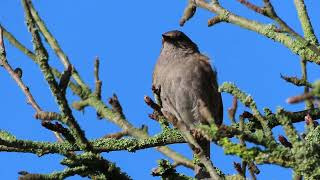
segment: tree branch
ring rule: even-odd
[[[273,136],[271,129],[268,125],[268,123],[267,119],[264,118],[258,109],[256,103],[251,96],[243,92],[234,85],[236,84],[224,82],[219,88],[219,91],[226,92],[231,94],[235,97],[239,99],[245,106],[250,108],[252,110],[253,114],[254,117],[258,120],[262,127],[263,131],[265,134],[267,140],[271,142],[275,142]]]
[[[317,37],[315,35],[310,19],[308,15],[307,10],[305,5],[304,0],[294,0],[294,3],[296,7],[297,12],[300,22],[301,25],[304,33],[305,38],[313,44],[318,46],[319,44]]]
[[[38,14],[38,13],[33,6],[32,2],[28,2],[31,15],[32,16],[40,31],[43,35],[48,43],[54,51],[59,58],[63,64],[65,68],[69,68],[68,67],[70,64],[70,62],[67,56],[60,47],[57,41],[54,37],[50,32],[46,26],[44,22]],[[82,90],[87,92],[88,94],[90,93],[90,89],[89,88],[83,81],[80,77],[75,68],[72,74],[72,76],[82,89]]]
[[[15,81],[27,98],[28,103],[35,109],[36,113],[41,113],[42,111],[40,107],[35,100],[32,95],[29,89],[23,82],[21,78],[15,73],[13,69],[9,64],[7,59],[6,58],[5,47],[3,41],[3,29],[1,25],[0,28],[0,56],[1,64]],[[63,140],[62,136],[58,133],[54,132],[55,135],[58,141],[62,142]]]
[[[9,42],[16,47],[25,54],[32,59],[36,59],[36,55],[31,51],[27,48],[21,43],[9,32],[2,26],[3,36],[8,39]]]
[[[22,176],[19,177],[19,180],[44,180],[42,179],[50,180],[65,179],[65,178],[79,174],[87,174],[92,171],[89,169],[91,168],[84,166],[77,166],[79,167],[67,168],[60,172],[55,172],[51,174],[33,174],[23,171],[18,173]]]
[[[208,3],[203,0],[195,0],[197,6],[208,10],[216,14],[221,17],[222,17],[223,21],[235,24],[246,29],[251,30],[267,37],[271,39],[281,43],[287,47],[293,52],[297,54],[303,58],[320,65],[320,50],[315,46],[307,42],[302,39],[293,39],[285,34],[278,31],[276,27],[272,25],[266,25],[237,15],[221,7],[217,1],[212,1],[212,3]]]
[[[43,73],[45,78],[49,85],[51,91],[56,100],[59,107],[64,116],[67,117],[63,123],[67,124],[70,128],[71,132],[76,140],[78,145],[85,150],[89,150],[90,149],[88,141],[80,127],[74,118],[71,111],[64,93],[63,94],[54,76],[48,63],[48,55],[42,43],[38,30],[35,26],[33,17],[31,15],[29,4],[29,0],[22,0],[23,5],[25,12],[25,16],[27,25],[30,31],[32,36],[32,40],[34,47],[35,53],[37,57],[37,60],[39,63],[40,68]]]
[[[236,0],[248,8],[260,14],[264,14],[265,12],[266,11],[262,8],[257,6],[246,0]]]

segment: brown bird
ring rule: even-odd
[[[182,32],[175,30],[162,34],[162,49],[154,70],[153,77],[153,85],[160,90],[160,98],[162,102],[162,110],[166,116],[168,113],[176,117],[177,120],[183,122],[187,127],[187,129],[191,129],[198,125],[203,124],[209,125],[213,123],[220,125],[223,119],[223,107],[221,95],[218,91],[217,76],[215,69],[211,67],[208,57],[200,53],[197,45],[188,37]],[[202,138],[196,139],[208,158],[210,157],[210,142]]]

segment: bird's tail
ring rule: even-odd
[[[193,150],[197,149],[199,147],[201,148],[205,157],[202,156],[201,158],[204,158],[208,160],[210,159],[210,142],[206,138],[201,135],[196,135],[191,133],[190,130],[193,128],[185,122],[182,117],[182,114],[177,111],[172,104],[170,100],[168,100],[167,103],[170,103],[172,108],[172,112],[164,111],[166,110],[161,110],[165,117],[170,121],[172,121],[173,125],[180,130],[181,133],[184,138],[189,144]],[[195,174],[196,179],[202,179],[202,180],[206,179],[210,179],[210,175],[206,170],[203,164],[201,163],[200,163],[195,166]],[[194,155],[198,154],[196,153],[198,152],[194,151]]]

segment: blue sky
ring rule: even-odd
[[[304,105],[286,105],[285,98],[301,93],[304,89],[295,87],[285,82],[280,78],[280,74],[295,76],[301,76],[299,57],[293,54],[283,46],[257,34],[230,24],[223,23],[207,28],[207,20],[214,15],[199,8],[193,20],[186,23],[184,28],[179,27],[179,20],[187,1],[172,0],[136,1],[79,1],[45,1],[34,0],[35,6],[51,31],[55,36],[86,83],[94,88],[93,67],[95,55],[101,58],[101,78],[103,82],[103,96],[105,100],[114,93],[118,95],[127,118],[137,127],[146,124],[152,134],[158,133],[160,129],[159,125],[148,118],[151,109],[144,104],[143,95],[151,95],[151,81],[152,71],[161,48],[161,33],[175,29],[183,31],[198,44],[201,51],[210,57],[218,72],[219,84],[226,81],[234,82],[240,88],[254,97],[260,109],[267,107],[274,111],[279,105],[293,111],[302,109]],[[33,118],[34,110],[26,103],[26,99],[15,83],[4,70],[0,68],[0,78],[1,120],[0,129],[14,133],[18,138],[42,141],[55,141],[52,133],[41,127],[40,122]],[[54,155],[39,158],[33,154],[0,153],[0,161],[3,162],[0,171],[0,179],[17,179],[17,172],[23,170],[36,173],[47,173],[64,168],[59,163],[62,157]],[[57,111],[57,107],[47,86],[37,66],[23,54],[6,42],[8,61],[15,67],[21,67],[23,71],[23,80],[30,88],[40,106],[47,111]],[[165,157],[154,149],[148,149],[134,153],[124,152],[103,153],[108,160],[115,162],[134,179],[155,179],[150,174],[151,169],[157,166],[156,160]],[[0,22],[22,42],[28,47],[32,48],[30,35],[25,27],[23,11],[20,0],[1,0],[0,13]],[[86,132],[87,137],[91,139],[100,137],[108,133],[120,131],[118,127],[104,120],[97,120],[93,108],[87,108],[84,113],[74,112],[81,126]],[[297,32],[302,33],[292,1],[281,1],[274,4],[279,15],[289,23]],[[261,165],[259,179],[291,179],[291,170],[269,165]],[[224,155],[222,149],[214,146],[212,152],[215,164],[226,173],[236,173],[232,166],[232,161],[239,161],[237,157]],[[236,1],[225,0],[220,3],[238,14],[267,23],[271,21],[247,10]],[[320,23],[319,2],[306,0],[312,21]],[[317,79],[318,66],[308,63],[309,77],[311,82]],[[191,158],[191,152],[186,145],[172,145],[173,148]],[[50,64],[62,70],[63,68],[58,59],[51,51],[50,56]],[[223,94],[224,108],[225,115],[232,99],[230,95]],[[281,128],[277,127],[274,131],[275,138],[279,134],[284,134]],[[177,169],[192,176],[192,172],[184,168]],[[320,32],[320,24],[313,23],[315,30]],[[301,123],[296,127],[302,131],[305,125]],[[69,92],[70,102],[77,99]],[[240,106],[238,112],[242,112],[245,108]],[[226,114],[224,121],[229,124]],[[263,4],[259,1],[254,0],[258,4]]]

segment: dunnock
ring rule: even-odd
[[[167,32],[162,35],[162,49],[154,70],[153,77],[153,85],[160,90],[160,98],[162,102],[162,110],[165,115],[169,113],[177,118],[177,122],[181,121],[190,130],[196,126],[202,124],[208,125],[214,123],[217,125],[221,125],[223,118],[223,107],[221,95],[218,91],[217,76],[215,69],[211,67],[208,57],[200,53],[197,45],[188,37],[182,32],[176,30]],[[197,141],[202,148],[208,158],[210,157],[210,142],[202,138],[198,139],[195,137]]]

